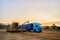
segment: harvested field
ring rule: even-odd
[[[13,33],[4,32],[0,32],[0,40],[60,40],[60,31],[44,31],[40,33],[29,32],[25,32]]]

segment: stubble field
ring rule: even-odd
[[[60,31],[50,31],[42,30],[44,31],[40,33],[30,32],[24,32],[14,33],[4,32],[0,32],[0,40],[60,40]]]

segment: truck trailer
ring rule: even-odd
[[[42,32],[42,24],[35,22],[34,23],[26,24],[24,24],[20,25],[21,30],[22,29],[26,29],[30,32]]]

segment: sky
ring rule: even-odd
[[[0,0],[0,23],[10,23],[16,21],[14,22],[19,22],[20,24],[23,23],[28,20],[31,22],[36,22],[34,21],[42,23],[53,22],[60,22],[60,0]]]

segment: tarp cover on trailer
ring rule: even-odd
[[[33,24],[24,24],[19,27],[23,29],[24,29],[24,28],[32,30],[31,29],[33,28]]]

